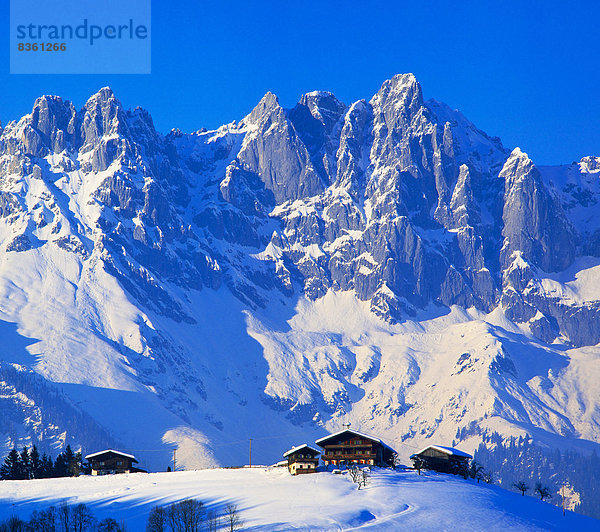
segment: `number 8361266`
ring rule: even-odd
[[[42,43],[33,42],[35,43],[27,42],[19,42],[18,45],[18,51],[32,52],[36,52],[40,51],[45,52],[63,52],[67,50],[66,43],[48,43],[40,42]]]

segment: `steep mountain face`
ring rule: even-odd
[[[177,445],[182,462],[189,466],[241,460],[246,449],[229,443],[261,433],[267,435],[258,459],[275,460],[280,446],[292,438],[310,438],[346,420],[385,436],[405,454],[428,438],[462,441],[473,447],[485,431],[527,432],[539,440],[586,446],[584,440],[600,441],[597,411],[600,395],[587,380],[600,372],[600,304],[600,225],[593,213],[600,196],[600,158],[587,157],[576,165],[538,169],[521,149],[506,150],[498,138],[490,138],[459,113],[434,100],[425,101],[415,76],[405,73],[385,82],[374,98],[347,106],[327,92],[309,92],[290,110],[269,92],[244,119],[212,131],[158,133],[145,110],[126,111],[108,87],[91,97],[81,111],[57,96],[42,96],[31,113],[0,132],[0,316],[6,332],[5,373],[52,391],[29,399],[40,412],[35,431],[23,406],[0,425],[7,445],[31,441],[56,448],[68,441],[91,447],[104,442],[136,451],[153,467],[167,460],[169,446]],[[4,399],[18,404],[19,386],[2,382]],[[85,431],[72,424],[85,417]],[[45,417],[47,408],[62,414]]]

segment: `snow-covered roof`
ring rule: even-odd
[[[286,457],[293,453],[302,449],[306,448],[320,455],[320,451],[313,448],[306,444],[303,444],[298,446],[294,447],[287,451],[283,454],[283,457]]]
[[[129,458],[130,458],[134,461],[137,462],[136,458],[133,455],[125,453],[111,449],[107,449],[107,450],[100,451],[95,453],[89,454],[85,456],[85,459],[88,459],[96,457],[100,455],[108,453],[112,453]]]
[[[455,448],[445,446],[433,445],[428,445],[412,456],[418,455],[423,453],[428,449],[434,449],[449,455],[452,455],[472,459],[473,457],[466,453]]]
[[[319,439],[315,441],[316,444],[322,446],[321,443],[347,432],[357,436],[369,439],[378,442],[391,451],[395,452],[395,450],[378,438],[355,430],[349,429],[344,429],[342,430]]]

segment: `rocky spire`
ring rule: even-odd
[[[554,199],[543,185],[540,174],[529,157],[518,148],[515,148],[506,162],[499,175],[504,180],[505,186],[502,217],[503,223],[502,235],[504,239],[500,260],[504,268],[510,267],[515,251],[521,252],[520,256],[526,261],[547,271],[555,271],[564,269],[572,263],[575,253],[575,236],[558,201]]]
[[[249,171],[257,174],[267,190],[271,191],[276,203],[312,196],[322,191],[324,185],[312,163],[308,150],[274,94],[268,92],[260,101],[254,109],[244,120],[245,124],[255,126],[255,130],[249,133],[243,148],[238,154],[238,158],[245,171]]]
[[[82,111],[82,115],[80,121],[80,135],[81,141],[84,151],[93,146],[104,136],[123,135],[127,135],[127,124],[122,106],[110,87],[104,87],[91,97],[87,101]]]

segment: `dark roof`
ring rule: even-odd
[[[91,458],[95,458],[100,456],[104,454],[108,454],[111,453],[128,458],[132,459],[132,462],[137,463],[138,463],[137,459],[132,455],[111,449],[106,449],[108,450],[105,450],[90,454],[85,456],[86,461],[87,460]]]
[[[430,448],[434,449],[451,456],[455,456],[463,458],[467,458],[472,459],[472,456],[464,452],[452,447],[435,445],[429,445],[418,452],[410,456],[410,458],[421,454]]]
[[[323,443],[330,439],[334,438],[341,435],[345,433],[365,438],[380,443],[380,444],[395,453],[395,450],[378,438],[355,430],[349,429],[345,429],[329,435],[319,439],[315,442],[318,446],[324,447]]]
[[[319,453],[321,452],[311,447],[306,444],[303,444],[298,446],[294,447],[287,451],[283,454],[283,457],[286,457],[292,454],[305,448],[312,451],[317,454],[321,454]]]

